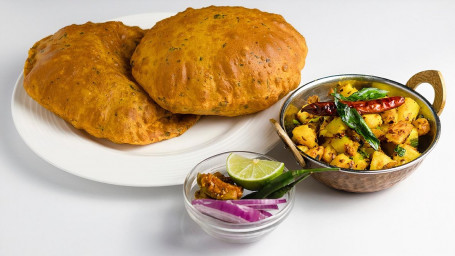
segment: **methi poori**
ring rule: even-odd
[[[82,129],[95,137],[108,139],[116,143],[124,143],[140,145],[148,144],[175,137],[183,133],[197,121],[199,117],[194,115],[184,115],[174,114],[158,106],[133,79],[129,62],[132,53],[143,36],[144,31],[138,27],[129,27],[120,22],[93,23],[89,22],[82,25],[71,25],[63,28],[54,34],[39,41],[29,50],[29,55],[24,68],[24,87],[27,93],[40,104],[68,122],[78,129]]]
[[[205,115],[235,116],[254,113],[269,107],[297,87],[300,81],[300,74],[305,62],[307,47],[303,36],[279,15],[241,7],[221,7],[212,6],[200,9],[189,8],[182,12],[159,22],[145,34],[133,55],[131,61],[133,76],[149,95],[162,107],[174,113]]]

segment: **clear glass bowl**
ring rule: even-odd
[[[193,168],[186,178],[184,184],[183,188],[185,207],[190,217],[207,233],[215,238],[229,242],[238,243],[247,243],[256,241],[273,230],[288,216],[294,205],[295,190],[294,188],[283,197],[288,201],[283,204],[279,204],[279,209],[270,212],[274,215],[268,218],[255,222],[238,224],[225,222],[202,213],[195,208],[190,202],[194,199],[194,194],[199,188],[196,181],[198,173],[213,173],[218,171],[226,175],[226,160],[230,153],[235,153],[250,158],[254,158],[277,161],[275,159],[259,153],[240,151],[233,151],[219,154],[208,158],[202,161]],[[249,193],[245,189],[244,194]],[[284,171],[288,171],[285,167]]]

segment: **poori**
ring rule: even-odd
[[[157,105],[135,81],[131,74],[131,68],[129,63],[132,53],[143,36],[144,31],[138,27],[129,27],[120,22],[93,23],[89,22],[82,25],[71,25],[63,28],[54,34],[39,41],[29,50],[29,55],[24,68],[24,87],[27,93],[41,105],[67,121],[76,128],[84,130],[95,137],[108,139],[116,143],[124,143],[141,145],[148,144],[175,137],[183,133],[197,121],[199,117],[194,115],[175,115]]]
[[[162,107],[174,113],[205,115],[235,116],[254,113],[269,107],[299,85],[301,71],[304,66],[307,53],[305,38],[280,15],[239,7],[221,7],[211,6],[200,9],[189,8],[182,12],[161,21],[147,31],[133,54],[131,61],[133,76],[149,95]]]

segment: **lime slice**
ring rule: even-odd
[[[252,159],[244,157],[234,153],[231,153],[227,159],[227,171],[230,177],[239,185],[246,189],[255,191],[261,188],[270,181],[282,173],[284,169],[284,163],[274,161],[258,159]]]

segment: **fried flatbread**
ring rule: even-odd
[[[304,37],[298,32],[279,15],[241,7],[219,7],[212,6],[201,9],[188,9],[176,15],[159,22],[146,33],[132,56],[133,75],[139,83],[160,106],[174,113],[191,114],[234,116],[253,113],[269,107],[297,87],[300,82],[300,74],[305,62],[307,47]]]
[[[29,55],[24,68],[24,87],[27,93],[40,104],[76,127],[84,130],[95,137],[108,139],[116,143],[123,143],[143,145],[152,143],[178,136],[183,133],[198,120],[199,116],[173,114],[157,105],[132,78],[129,60],[136,46],[143,36],[144,31],[137,27],[130,27],[118,22],[94,23],[89,22],[82,25],[71,25],[61,29],[56,33],[37,42],[29,51]]]

